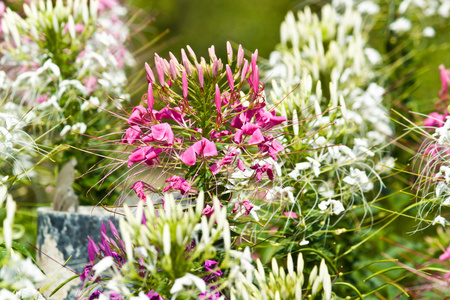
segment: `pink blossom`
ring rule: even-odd
[[[138,181],[134,183],[132,187],[129,188],[132,189],[136,192],[136,193],[139,198],[144,201],[146,201],[146,196],[144,192],[145,183],[142,181]]]
[[[427,127],[442,127],[444,124],[446,119],[446,115],[442,115],[436,112],[431,112],[433,113],[430,113],[424,122],[423,125]]]
[[[258,164],[253,165],[255,166],[250,167],[250,169],[256,170],[256,175],[258,182],[261,182],[262,177],[263,173],[266,173],[269,179],[272,180],[274,179],[273,173],[273,169],[272,165],[266,163],[264,166],[260,167],[260,165]]]
[[[188,181],[185,180],[185,179],[174,175],[165,181],[166,182],[170,182],[170,184],[163,189],[163,192],[165,192],[171,189],[179,190],[183,196],[184,195],[186,194],[190,191],[191,187],[191,186]]]
[[[297,219],[298,217],[298,215],[294,212],[285,212],[283,213],[286,217],[291,218]]]
[[[246,199],[241,203],[235,203],[235,207],[232,212],[235,213],[238,211],[240,205],[243,205],[245,209],[245,215],[248,215],[251,211],[254,206],[250,204],[250,201]]]
[[[155,114],[155,115],[157,118],[157,120],[167,119],[169,120],[173,120],[179,123],[182,123],[183,121],[183,115],[181,112],[180,108],[176,107],[177,108],[171,108],[167,106],[168,107],[165,107]]]
[[[202,215],[206,215],[207,217],[211,217],[214,211],[214,208],[209,205],[208,205],[203,209],[202,214]]]
[[[442,261],[449,260],[450,258],[450,246],[449,246],[444,253],[440,255],[439,260]]]
[[[128,167],[131,167],[134,163],[144,161],[148,165],[154,165],[154,161],[162,151],[162,149],[158,148],[156,149],[152,147],[154,146],[148,146],[146,147],[139,147],[129,156],[128,163]]]
[[[189,77],[192,73],[191,66],[190,68],[190,63],[188,59],[184,49],[181,50],[182,57],[182,61],[186,71],[186,72]]]
[[[95,261],[96,255],[99,255],[100,253],[100,252],[97,246],[93,240],[88,235],[88,254],[90,263],[92,263]]]
[[[196,62],[196,64],[198,75],[199,84],[202,89],[204,85],[204,81],[203,68],[201,65]]]
[[[445,69],[445,66],[441,64],[439,67],[440,72],[440,76],[442,87],[441,91],[439,92],[443,95],[449,94],[448,93],[448,86],[450,79],[450,71]]]
[[[135,125],[133,125],[126,130],[125,134],[125,138],[121,139],[123,143],[134,144],[135,141],[139,138],[142,133],[142,132],[139,126]]]
[[[111,9],[119,4],[118,0],[99,0],[98,6],[98,10],[99,12],[103,11],[107,9]]]
[[[221,95],[220,90],[218,84],[216,84],[215,91],[215,103],[218,114],[221,114],[221,103],[222,105],[221,99]]]
[[[218,155],[217,150],[217,149],[214,143],[205,138],[202,138],[201,140],[197,142],[186,150],[181,156],[181,159],[185,164],[193,166],[196,162],[196,155],[202,155],[205,157],[215,156]]]
[[[228,61],[230,64],[233,60],[233,50],[231,45],[229,41],[228,40],[226,44],[227,48],[227,55]]]
[[[155,55],[155,63],[156,71],[159,79],[160,85],[163,87],[165,85],[164,72],[164,62],[162,58],[160,58],[156,53]]]
[[[130,116],[128,122],[129,125],[140,124],[147,122],[145,117],[147,113],[147,110],[141,105],[139,105],[134,108],[131,115]]]
[[[90,94],[96,90],[98,85],[97,84],[97,77],[95,76],[91,76],[89,77],[83,81],[83,83],[85,87],[86,91],[86,94]]]
[[[174,135],[170,126],[168,123],[160,123],[162,124],[158,124],[151,127],[151,131],[150,135],[149,135],[142,140],[145,142],[158,141],[163,142],[167,142],[168,145],[173,145],[174,141]]]

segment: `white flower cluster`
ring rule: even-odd
[[[257,261],[257,268],[253,272],[250,270],[245,273],[238,273],[230,275],[229,282],[231,286],[230,291],[230,300],[237,300],[246,299],[251,300],[262,299],[260,300],[276,299],[285,300],[296,299],[313,298],[317,297],[326,300],[333,299],[332,286],[331,278],[324,260],[322,260],[319,269],[316,265],[312,269],[308,280],[305,280],[305,275],[303,274],[304,262],[301,252],[298,257],[296,269],[294,272],[294,264],[290,252],[287,257],[287,272],[283,267],[279,267],[276,260],[272,258],[272,264],[271,269],[268,273],[264,268],[259,259]]]
[[[365,193],[373,190],[376,186],[373,182],[381,182],[377,172],[387,171],[394,166],[394,160],[383,153],[382,147],[387,144],[389,136],[393,134],[387,109],[383,103],[384,88],[376,84],[374,71],[375,65],[381,62],[381,55],[374,49],[368,47],[363,29],[366,25],[360,13],[347,6],[342,15],[333,6],[326,5],[322,8],[321,19],[308,8],[297,13],[297,19],[292,12],[288,14],[281,27],[281,43],[271,55],[270,60],[271,69],[265,73],[268,79],[272,79],[270,98],[281,114],[287,117],[285,143],[292,166],[286,163],[282,166],[288,171],[288,175],[296,184],[300,193],[306,195],[309,190],[316,194],[316,202],[322,200],[318,207],[322,212],[339,215],[359,199],[365,203]],[[358,9],[373,13],[378,10],[366,3]],[[300,201],[302,197],[296,196]]]
[[[34,0],[23,6],[24,17],[7,8],[1,19],[0,45],[2,46],[0,62],[1,69],[6,71],[0,74],[0,90],[7,90],[11,88],[12,98],[21,99],[21,104],[29,107],[33,106],[38,114],[50,114],[56,110],[59,115],[51,125],[55,125],[73,113],[73,106],[77,112],[95,109],[95,105],[113,107],[112,101],[106,99],[105,93],[115,97],[129,98],[123,91],[126,84],[124,67],[134,65],[134,59],[125,47],[130,31],[120,19],[128,11],[113,0],[107,8],[102,1],[70,0],[66,1],[58,0],[55,5],[52,1]],[[77,97],[84,97],[89,103]],[[78,122],[84,122],[81,118]]]

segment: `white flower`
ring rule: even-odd
[[[436,217],[435,218],[432,224],[433,225],[434,225],[438,223],[442,225],[444,228],[448,222],[446,219],[439,215]]]
[[[193,284],[202,292],[206,292],[206,285],[204,281],[200,278],[192,274],[188,273],[182,277],[176,279],[170,291],[171,295],[179,292],[184,289],[182,288],[185,286],[190,286]]]
[[[410,30],[412,26],[412,25],[411,21],[403,17],[401,17],[389,25],[389,28],[393,31],[397,32],[398,33],[402,33]]]
[[[364,53],[371,64],[374,65],[380,63],[382,60],[382,58],[379,52],[376,50],[372,48],[365,48],[364,51]]]
[[[310,242],[304,238],[299,244],[301,246],[308,245]]]
[[[429,26],[428,26],[423,29],[422,34],[425,37],[430,37],[428,38],[434,37],[436,33],[433,27]]]
[[[356,185],[360,186],[362,190],[366,192],[371,190],[373,187],[373,183],[371,183],[368,177],[365,172],[360,170],[356,168],[351,167],[350,170],[350,175],[345,177],[344,177],[343,181],[351,185]]]
[[[357,7],[357,11],[362,14],[365,13],[370,15],[374,15],[378,13],[380,9],[380,8],[377,4],[371,1],[362,1]]]
[[[97,276],[102,273],[109,268],[114,265],[114,262],[112,257],[110,256],[106,256],[108,257],[105,257],[94,266],[93,269],[95,273],[95,276]]]
[[[334,214],[338,215],[343,212],[345,211],[345,209],[342,203],[339,201],[331,199],[330,199],[326,201],[322,201],[318,206],[320,210],[321,209],[323,211],[327,210],[330,205]]]

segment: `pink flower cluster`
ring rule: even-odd
[[[234,170],[254,170],[254,180],[260,183],[265,173],[269,180],[273,180],[273,167],[270,163],[257,164],[266,157],[277,161],[277,155],[285,148],[276,140],[277,128],[287,118],[276,115],[274,109],[268,109],[264,95],[264,84],[259,81],[259,72],[257,64],[258,51],[253,54],[250,61],[244,58],[244,51],[240,45],[235,58],[231,45],[227,42],[228,62],[224,67],[222,60],[216,57],[214,46],[209,49],[210,62],[208,64],[203,57],[197,58],[193,50],[188,46],[189,59],[184,49],[181,50],[181,64],[171,52],[169,61],[155,55],[155,74],[149,65],[145,64],[149,91],[143,97],[147,107],[140,105],[136,106],[128,117],[126,132],[121,141],[133,149],[128,158],[128,168],[151,168],[158,165],[181,168],[187,171],[185,178],[174,176],[168,179],[163,191],[178,190],[184,195],[202,189],[211,190],[225,183]],[[133,188],[141,198],[144,186],[141,184]],[[190,187],[196,182],[196,188]]]

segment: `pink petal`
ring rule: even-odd
[[[256,49],[254,53],[255,54],[252,54],[251,58],[251,62],[252,72],[255,72],[256,68],[256,64],[258,56],[258,50]]]
[[[253,134],[251,138],[250,139],[247,144],[250,145],[256,145],[264,141],[264,138],[260,130],[261,129],[257,129]]]
[[[212,74],[214,77],[217,76],[218,69],[219,63],[217,60],[215,60],[212,67]]]
[[[217,156],[218,154],[217,149],[214,142],[212,142],[204,138],[203,137],[204,141],[203,155],[207,157],[213,156]]]
[[[298,218],[298,216],[295,212],[285,212],[283,213],[286,217],[291,218],[296,218],[294,219]]]
[[[145,148],[147,147],[139,147],[131,154],[130,155],[128,161],[128,167],[131,167],[135,162],[139,162],[144,160],[145,158],[146,150]]]
[[[236,132],[235,136],[234,137],[234,141],[239,144],[242,142],[243,131],[239,129]]]
[[[259,130],[259,126],[256,125],[251,123],[246,123],[248,124],[243,125],[241,129],[242,129],[243,133],[243,134],[248,135],[252,135],[258,128]]]
[[[167,123],[160,123],[162,124],[154,125],[151,129],[151,134],[153,138],[154,139],[158,141],[167,141],[168,145],[173,145],[174,139],[174,135],[169,124]]]
[[[194,146],[190,146],[181,156],[181,161],[187,165],[193,166],[196,162],[196,155],[195,151]]]
[[[237,166],[241,171],[245,171],[245,167],[243,161],[240,159],[238,159],[237,162]]]
[[[139,138],[142,133],[142,132],[139,126],[135,125],[132,126],[126,130],[125,134],[125,138],[121,141],[124,143],[132,144]]]
[[[209,167],[211,172],[215,175],[216,174],[221,170],[222,166],[223,165],[219,164],[216,163]]]
[[[139,105],[134,108],[131,115],[130,116],[128,122],[128,124],[133,125],[137,123],[142,123],[144,118],[144,116],[147,112],[147,111],[143,106]]]

